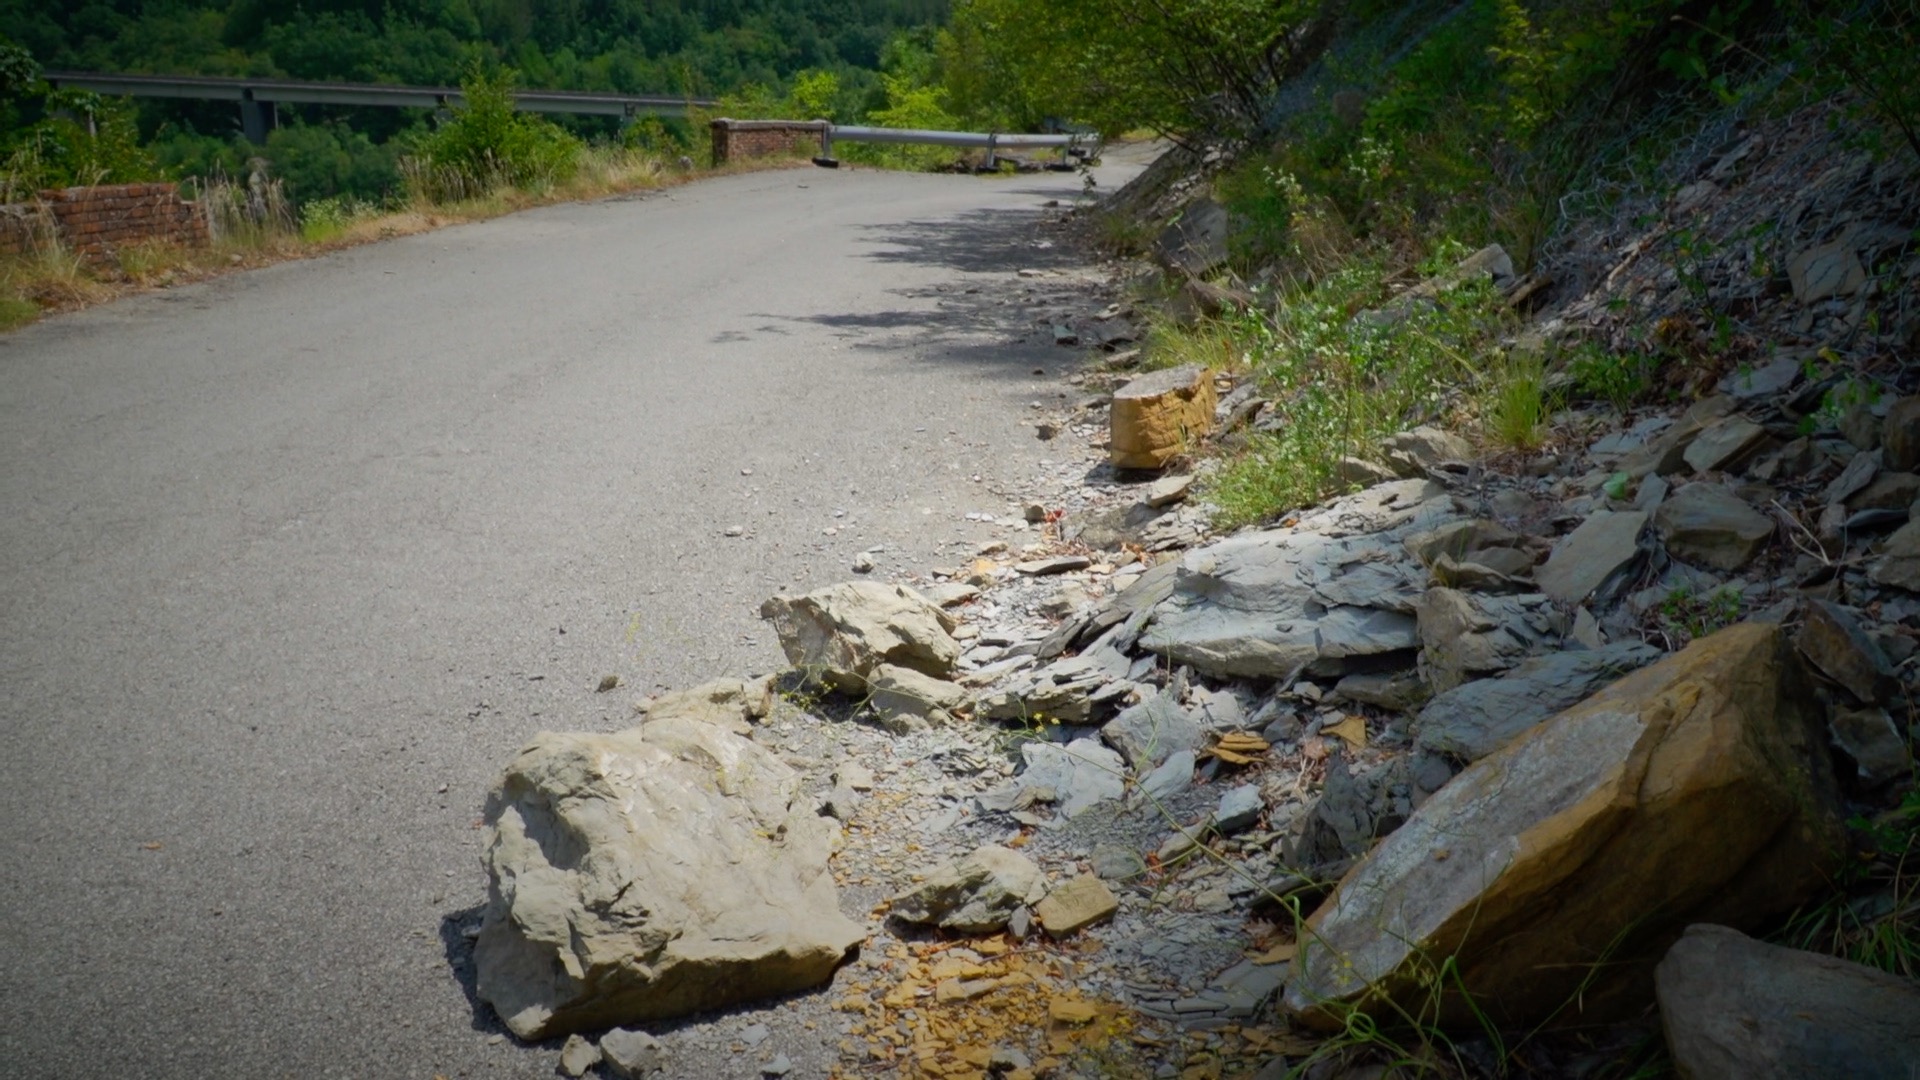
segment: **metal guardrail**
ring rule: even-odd
[[[986,166],[992,167],[1000,150],[1058,148],[1067,156],[1096,156],[1099,143],[1097,136],[1077,134],[978,133],[840,125],[829,125],[822,134],[822,158],[831,160],[834,141],[926,145],[987,150]]]
[[[249,139],[260,143],[274,124],[267,109],[276,104],[309,104],[437,109],[463,101],[459,88],[320,82],[277,79],[142,75],[48,70],[40,76],[52,86],[90,91],[107,95],[230,101],[241,104],[243,125]],[[690,107],[712,106],[711,100],[579,91],[516,90],[516,108],[529,112],[619,116],[652,115],[684,115]]]

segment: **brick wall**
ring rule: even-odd
[[[730,161],[772,156],[790,156],[803,153],[807,156],[816,156],[824,152],[825,136],[829,124],[825,121],[782,121],[774,120],[742,121],[721,118],[711,122],[713,165],[720,166]]]
[[[23,254],[45,238],[49,229],[67,248],[90,262],[110,262],[118,248],[145,241],[162,240],[189,246],[205,246],[209,238],[206,218],[199,203],[182,200],[174,184],[155,183],[72,188],[42,191],[38,203],[0,206],[0,254]]]

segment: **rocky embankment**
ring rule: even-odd
[[[1451,1075],[1512,1069],[1566,1076],[1662,1040],[1685,1076],[1896,1076],[1920,1060],[1920,996],[1912,983],[1844,960],[1756,940],[1822,903],[1868,914],[1912,901],[1889,886],[1835,894],[1857,842],[1843,822],[1880,813],[1912,785],[1912,702],[1920,672],[1920,403],[1902,365],[1835,362],[1860,345],[1861,260],[1884,266],[1888,235],[1854,224],[1810,244],[1751,317],[1792,343],[1724,370],[1680,405],[1623,416],[1569,411],[1542,453],[1485,455],[1455,433],[1415,427],[1352,460],[1353,492],[1271,526],[1214,538],[1181,470],[1196,442],[1285,415],[1230,377],[1187,368],[1126,380],[1088,372],[1075,408],[1038,424],[1063,457],[1056,484],[1009,509],[1005,538],[905,582],[857,579],[764,605],[792,669],[644,700],[628,732],[540,736],[510,765],[488,804],[490,895],[475,947],[479,994],[522,1039],[555,1039],[563,1072],[762,1075],[1087,1076],[1383,1076],[1376,1027]],[[1788,166],[1805,156],[1789,125],[1771,147],[1736,146],[1683,212],[1741,220],[1741,175],[1771,150]],[[1596,295],[1667,289],[1637,252],[1542,321],[1617,317]],[[1057,340],[1124,345],[1124,310],[1089,295],[1079,318],[1054,317]],[[1879,183],[1871,170],[1838,161],[1805,187],[1811,202]],[[768,1011],[736,1013],[703,1042],[670,1020],[760,1001]],[[1492,1031],[1544,1031],[1501,1057]],[[1491,253],[1462,271],[1501,273]]]

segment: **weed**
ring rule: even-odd
[[[1796,947],[1821,951],[1907,978],[1920,977],[1920,789],[1909,790],[1899,804],[1875,818],[1857,816],[1847,822],[1854,841],[1854,857],[1840,875],[1835,892],[1820,903],[1798,914],[1782,933],[1782,941]]]
[[[147,285],[170,279],[173,275],[192,264],[192,254],[179,244],[158,240],[150,240],[127,245],[117,250],[114,254],[116,264],[121,273],[134,284]]]
[[[10,330],[32,321],[40,315],[40,307],[32,301],[22,297],[0,292],[0,331]]]
[[[1738,588],[1726,585],[1701,595],[1684,586],[1675,586],[1659,605],[1657,619],[1660,630],[1673,640],[1673,648],[1679,648],[1696,639],[1709,635],[1738,621],[1744,608],[1744,596]]]
[[[1638,352],[1614,353],[1595,343],[1587,342],[1575,347],[1565,360],[1565,369],[1580,393],[1607,403],[1623,414],[1651,390],[1657,362],[1651,357]]]
[[[1532,450],[1542,443],[1548,418],[1556,407],[1555,395],[1548,389],[1544,357],[1537,353],[1514,351],[1498,355],[1485,373],[1481,387],[1480,415],[1487,434],[1500,444],[1518,450]]]
[[[1343,457],[1371,455],[1382,438],[1483,394],[1483,403],[1504,401],[1500,423],[1519,438],[1532,436],[1504,425],[1524,425],[1529,410],[1544,415],[1545,399],[1529,405],[1529,391],[1544,384],[1504,365],[1485,372],[1476,358],[1501,325],[1497,295],[1489,284],[1475,282],[1382,306],[1385,272],[1380,262],[1361,261],[1308,285],[1297,285],[1281,297],[1273,321],[1241,324],[1240,343],[1256,376],[1271,395],[1282,423],[1277,431],[1254,436],[1246,453],[1219,474],[1211,490],[1222,528],[1259,521],[1335,492],[1336,465]]]

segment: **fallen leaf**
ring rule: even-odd
[[[1346,742],[1355,750],[1364,749],[1367,745],[1367,735],[1364,717],[1356,715],[1349,715],[1338,723],[1322,729],[1323,734],[1335,735]]]
[[[162,842],[155,841],[153,842],[147,842],[140,845],[144,850],[153,851],[158,851],[163,849],[164,845]]]
[[[1253,957],[1252,962],[1258,965],[1270,965],[1284,962],[1293,959],[1297,953],[1298,947],[1296,942],[1282,942]]]
[[[1065,1024],[1077,1025],[1091,1022],[1097,1014],[1095,1009],[1090,1003],[1075,998],[1053,997],[1049,1003],[1049,1015],[1052,1020]]]

